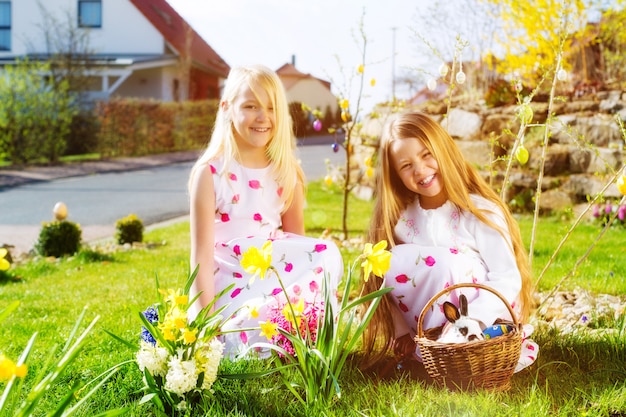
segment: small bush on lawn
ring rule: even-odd
[[[76,223],[65,220],[62,221],[44,222],[34,249],[42,256],[48,256],[61,257],[65,255],[73,255],[79,250],[82,237],[82,232],[80,226]]]
[[[116,238],[118,243],[121,244],[137,242],[143,242],[143,236],[144,226],[142,220],[138,218],[134,213],[116,221]]]

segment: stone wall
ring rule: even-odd
[[[548,147],[546,152],[540,206],[542,212],[558,211],[588,203],[588,199],[602,191],[613,176],[624,164],[624,137],[617,120],[626,121],[626,93],[619,91],[598,92],[592,97],[556,102],[553,108],[554,116],[548,128]],[[471,109],[455,108],[450,111],[448,130],[457,142],[468,159],[487,172],[494,155],[500,156],[509,151],[519,130],[519,123],[515,117],[515,105],[502,108],[486,109],[475,108]],[[547,118],[547,103],[532,103],[534,114],[533,123],[542,125],[529,128],[526,133],[524,143],[530,154],[528,163],[522,167],[516,162],[510,177],[511,189],[509,194],[511,198],[522,193],[533,196],[536,189],[544,137],[543,129]],[[603,193],[606,198],[619,199],[621,195],[615,184],[611,184]],[[495,163],[496,170],[501,176],[503,163]],[[499,146],[492,145],[496,139]]]
[[[555,101],[553,108],[554,117],[548,127],[549,133],[540,206],[542,213],[556,212],[585,205],[589,198],[602,191],[615,172],[624,166],[624,133],[619,130],[618,118],[626,123],[626,91],[605,91],[589,96]],[[456,105],[444,119],[445,106],[429,103],[417,109],[433,114],[455,139],[467,159],[475,164],[487,176],[492,175],[491,181],[496,187],[501,186],[506,163],[501,157],[508,154],[517,136],[520,126],[515,114],[516,105],[489,109],[478,104]],[[509,200],[525,201],[526,208],[533,209],[532,197],[536,192],[544,135],[543,130],[547,117],[547,103],[531,103],[534,112],[533,125],[526,131],[524,143],[530,154],[528,163],[522,166],[516,161],[510,174],[510,185],[508,196]],[[379,136],[384,117],[366,122],[363,131],[367,136],[374,137]],[[603,192],[606,198],[618,200],[621,196],[614,183]],[[362,152],[371,152],[370,148]]]

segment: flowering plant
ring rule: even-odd
[[[211,388],[217,377],[218,366],[223,355],[224,344],[217,338],[223,321],[220,314],[226,306],[212,311],[215,301],[233,287],[227,288],[216,296],[211,303],[202,309],[194,320],[189,321],[188,311],[199,295],[190,300],[188,296],[191,285],[197,273],[196,269],[182,290],[161,289],[157,280],[159,301],[139,314],[143,325],[138,349],[136,353],[136,362],[144,377],[144,396],[140,403],[152,401],[159,410],[169,415],[189,415],[194,406],[204,407],[206,399],[212,394]]]
[[[592,214],[595,220],[601,223],[602,226],[606,226],[615,216],[615,218],[612,224],[621,226],[626,228],[626,205],[622,204],[612,204],[611,202],[607,202],[605,205],[597,204],[592,207]]]
[[[348,272],[338,310],[334,311],[333,289],[324,282],[321,289],[322,300],[307,302],[296,295],[287,297],[283,304],[278,305],[268,313],[265,321],[260,322],[261,334],[267,337],[268,343],[262,342],[252,345],[250,349],[260,348],[269,349],[273,352],[272,361],[275,366],[270,372],[279,372],[285,385],[301,403],[325,410],[334,399],[341,396],[339,378],[346,361],[372,317],[382,296],[392,289],[383,287],[377,291],[351,299],[350,294],[354,273],[358,266],[362,267],[365,280],[371,273],[381,276],[389,269],[391,253],[386,250],[387,242],[382,241],[374,245],[367,243],[362,253],[355,259]],[[242,256],[241,265],[247,272],[264,279],[272,273],[276,276],[284,294],[288,294],[278,271],[271,264],[272,241],[267,241],[261,250],[251,246]],[[365,303],[369,303],[361,314],[356,311]],[[291,370],[296,370],[296,377],[294,381]],[[234,377],[247,377],[250,375],[239,375]]]

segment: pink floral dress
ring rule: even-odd
[[[521,278],[508,234],[504,237],[494,229],[486,225],[474,216],[461,210],[449,202],[436,209],[428,210],[421,208],[418,199],[404,211],[395,227],[395,237],[403,243],[392,248],[391,267],[384,277],[385,285],[395,287],[391,294],[402,320],[396,320],[396,336],[408,333],[412,336],[416,335],[418,321],[421,311],[434,295],[446,288],[457,283],[480,283],[496,290],[514,307],[521,288]],[[461,288],[451,292],[449,296],[435,302],[425,316],[423,323],[423,330],[444,325],[447,321],[443,313],[443,302],[448,299],[458,306],[458,298],[461,293],[466,295],[468,302],[468,315],[483,322],[488,327],[498,318],[511,319],[506,305],[496,296],[489,291],[473,288]],[[488,218],[503,230],[507,229],[504,217],[498,207],[480,196],[472,195],[472,200],[479,209],[484,210]]]
[[[255,342],[268,342],[267,338],[261,335],[259,324],[267,320],[268,310],[285,301],[277,276],[271,273],[264,279],[257,278],[250,284],[250,275],[244,271],[240,264],[243,253],[253,246],[260,249],[268,239],[273,240],[272,265],[277,269],[290,297],[294,300],[304,299],[306,303],[321,303],[323,299],[321,291],[324,279],[335,294],[343,272],[343,263],[339,250],[334,243],[320,239],[281,232],[281,189],[271,175],[271,167],[260,169],[246,168],[233,161],[223,173],[223,164],[221,160],[209,163],[214,179],[216,205],[215,232],[215,288],[216,294],[233,283],[235,287],[227,294],[217,301],[217,307],[228,305],[224,313],[229,319],[222,330],[234,332],[225,334],[225,354],[233,356],[243,352]]]

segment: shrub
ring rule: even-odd
[[[497,107],[505,105],[511,105],[516,103],[516,94],[514,89],[510,82],[502,79],[497,79],[494,83],[490,85],[485,95],[485,102],[488,107]]]
[[[116,221],[116,238],[118,243],[121,244],[137,242],[143,242],[143,236],[144,226],[142,220],[138,218],[134,213]]]
[[[66,255],[73,255],[79,250],[82,236],[82,232],[79,225],[76,223],[65,220],[44,223],[39,235],[38,240],[35,246],[35,250],[41,255],[59,257]]]

